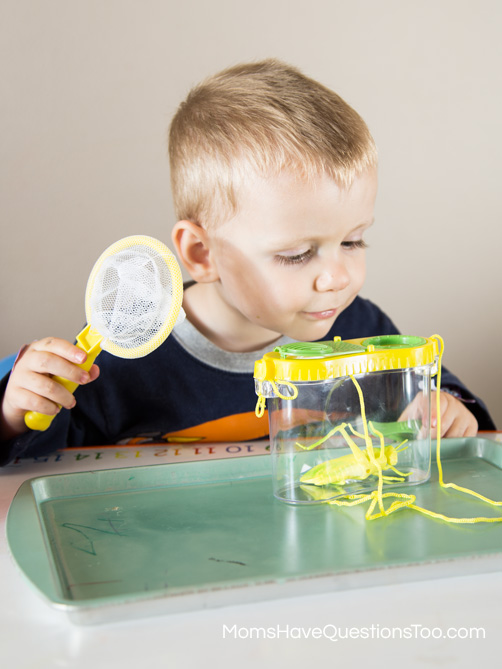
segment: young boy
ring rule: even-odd
[[[173,194],[178,220],[171,237],[180,259],[193,280],[185,290],[183,306],[188,317],[155,352],[140,360],[122,360],[103,352],[88,374],[77,366],[86,355],[70,343],[56,338],[41,339],[28,346],[3,385],[0,462],[4,465],[16,456],[38,455],[69,445],[195,440],[230,441],[266,437],[267,421],[254,418],[253,362],[273,347],[293,340],[310,341],[339,337],[343,339],[397,333],[396,327],[374,304],[357,296],[365,279],[365,231],[372,225],[377,186],[377,156],[373,139],[360,116],[333,92],[280,61],[268,60],[230,68],[196,87],[178,109],[170,129],[170,158]],[[469,436],[494,427],[484,406],[452,375],[444,371],[441,402],[443,436]],[[28,432],[23,417],[28,409],[57,416],[46,433]],[[50,376],[59,375],[81,384],[74,397]]]

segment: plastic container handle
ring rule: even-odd
[[[96,358],[101,351],[100,343],[103,338],[94,330],[88,325],[77,337],[76,345],[87,353],[87,358],[85,362],[77,366],[86,371],[89,371]],[[48,429],[56,415],[48,415],[32,411],[28,411],[24,418],[26,426],[32,430],[43,431]],[[72,393],[75,391],[79,384],[70,381],[62,377],[54,376],[54,379]]]

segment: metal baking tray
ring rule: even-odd
[[[365,521],[366,505],[348,508],[318,505],[295,507],[276,500],[272,495],[270,455],[219,460],[155,465],[39,477],[25,482],[15,496],[7,517],[7,538],[12,555],[25,576],[52,605],[66,611],[75,624],[89,624],[231,604],[359,587],[498,570],[502,568],[502,524],[451,525],[407,509],[374,521]],[[482,438],[443,440],[442,457],[445,480],[469,487],[495,500],[502,498],[502,444]],[[452,516],[497,516],[501,511],[460,493],[439,488],[434,464],[430,482],[412,488],[420,506]]]

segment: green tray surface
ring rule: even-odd
[[[272,495],[271,458],[267,455],[219,460],[145,466],[39,477],[25,482],[14,497],[7,519],[7,538],[11,553],[28,580],[53,604],[73,609],[117,605],[162,598],[179,598],[188,593],[209,593],[232,587],[237,602],[239,589],[266,584],[293,583],[319,576],[333,576],[490,555],[502,554],[502,524],[452,525],[406,509],[383,519],[365,521],[366,504],[346,509],[325,505],[292,506],[276,500]],[[483,438],[443,440],[442,457],[445,480],[473,489],[495,500],[502,498],[502,444]],[[437,467],[433,464],[430,482],[406,490],[417,496],[417,505],[451,516],[498,516],[501,511],[455,491],[441,489],[438,484]]]

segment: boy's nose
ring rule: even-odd
[[[335,269],[327,269],[318,275],[315,281],[315,289],[320,292],[330,291],[328,290],[338,291],[342,290],[348,286],[350,282],[350,278],[345,268],[340,266]]]

